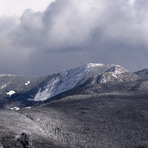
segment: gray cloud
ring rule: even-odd
[[[147,67],[148,62],[147,58],[148,50],[148,32],[147,28],[148,24],[148,13],[147,8],[148,4],[147,0],[80,0],[82,1],[74,0],[57,0],[50,4],[44,12],[34,12],[31,10],[26,10],[20,18],[0,18],[0,49],[1,53],[0,58],[1,73],[8,72],[22,74],[46,74],[52,72],[56,72],[65,68],[69,68],[90,62],[113,63],[121,65],[132,71],[142,68]]]

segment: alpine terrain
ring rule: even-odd
[[[0,148],[148,148],[148,70],[146,69],[133,73],[129,72],[121,66],[112,64],[108,65],[97,63],[91,63],[69,70],[64,70],[58,73],[45,76],[20,76],[5,74],[0,75],[0,122]]]

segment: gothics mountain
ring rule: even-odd
[[[132,74],[123,68],[117,65],[110,65],[96,64],[90,63],[83,66],[74,69],[68,70],[64,70],[61,72],[56,74],[52,74],[48,76],[40,77],[28,77],[24,76],[6,75],[4,74],[0,75],[0,91],[1,107],[3,108],[12,109],[16,109],[28,106],[39,103],[69,90],[82,86],[93,86],[97,85],[102,86],[102,84],[113,83],[119,83],[135,81],[136,80],[140,78],[136,75]]]
[[[1,109],[0,114],[0,147],[23,148],[29,147],[42,148],[57,148],[61,147],[66,148],[142,148],[148,148],[148,70],[146,69],[134,73],[130,73],[119,65],[108,65],[90,63],[74,69],[64,70],[59,73],[40,77],[18,76],[4,74],[0,75],[0,105]]]

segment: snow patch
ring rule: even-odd
[[[13,110],[17,110],[16,111],[21,109],[18,107],[14,107],[9,109]]]
[[[26,86],[32,82],[28,81],[25,83]]]
[[[14,91],[12,90],[8,92],[7,91],[7,95],[11,96],[10,97],[17,92]]]
[[[8,85],[5,84],[1,86],[0,89],[2,89],[6,87]]]
[[[34,99],[34,101],[43,101],[47,99],[48,99],[48,98],[53,96],[52,92],[53,92],[55,88],[57,83],[58,83],[59,79],[57,78],[53,78],[47,86],[45,86],[44,91],[40,91],[42,90],[40,88]]]
[[[31,109],[31,106],[27,107],[24,109]]]

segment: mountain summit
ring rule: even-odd
[[[85,81],[89,79],[90,77],[94,80],[91,82],[97,81],[100,83],[104,83],[114,81],[114,80],[121,81],[121,80],[122,79],[118,78],[120,74],[127,72],[128,71],[118,65],[106,65],[98,63],[90,63],[80,67],[68,70],[65,70],[59,73],[51,75],[48,77],[47,84],[41,88],[39,90],[34,99],[34,101],[43,101],[56,95],[71,89],[81,84],[85,79]],[[99,80],[96,79],[99,78]]]

